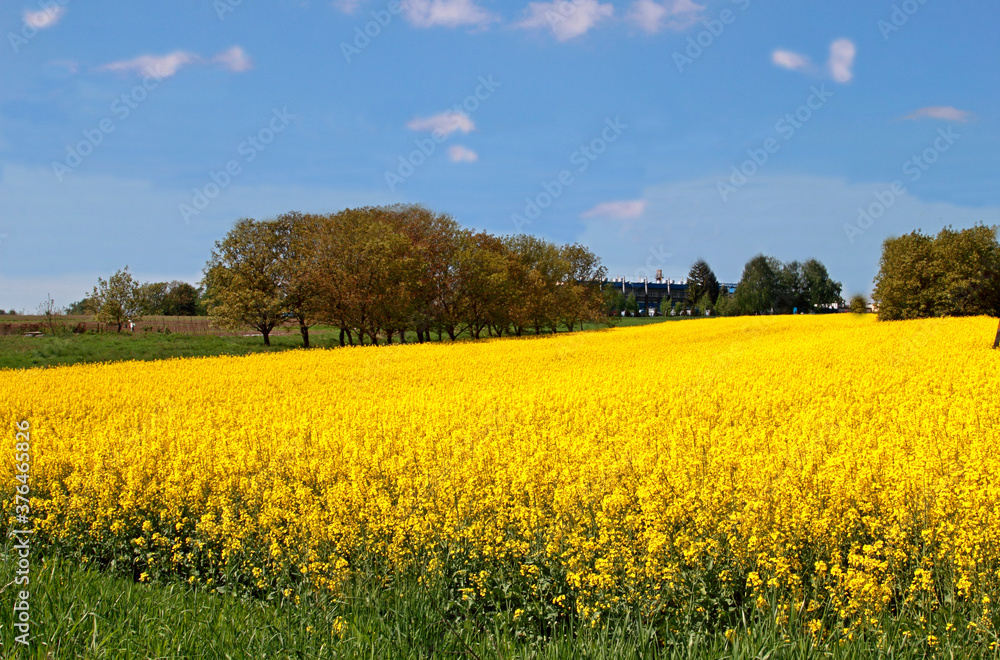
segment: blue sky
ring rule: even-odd
[[[694,259],[706,258],[722,281],[737,281],[744,263],[759,251],[786,260],[818,257],[849,293],[870,292],[883,238],[911,231],[1000,223],[1000,12],[991,1],[891,0],[824,2],[741,0],[566,0],[549,2],[471,0],[193,1],[158,3],[63,0],[27,1],[0,6],[0,307],[34,310],[49,292],[60,306],[82,298],[96,282],[127,263],[140,280],[198,279],[212,247],[239,217],[269,218],[286,211],[329,212],[352,206],[413,202],[452,215],[463,225],[502,234],[525,231],[562,243],[580,241],[597,252],[613,276],[683,278]]]

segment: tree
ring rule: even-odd
[[[978,225],[957,232],[950,227],[943,228],[936,237],[925,235],[919,230],[885,241],[872,297],[878,308],[878,319],[885,320],[923,318],[935,316],[1000,315],[1000,248],[995,227]]]
[[[692,305],[698,305],[707,294],[711,303],[714,304],[719,294],[720,285],[713,271],[704,260],[700,259],[694,263],[689,271],[688,278],[687,300]]]
[[[604,308],[605,316],[614,317],[620,316],[625,307],[625,297],[621,290],[613,285],[610,285],[604,288],[603,293]]]
[[[165,315],[164,309],[164,300],[166,296],[169,284],[165,282],[151,282],[139,285],[138,292],[141,299],[142,310],[144,315]]]
[[[169,316],[194,316],[199,314],[199,291],[192,285],[186,282],[174,280],[169,283],[162,301],[162,314]]]
[[[603,298],[601,292],[601,284],[606,277],[607,272],[596,255],[583,245],[578,243],[561,247],[558,254],[568,267],[566,276],[559,289],[561,319],[567,330],[572,331],[578,322],[582,326],[585,321],[597,321],[603,317]]]
[[[634,292],[630,292],[626,300],[624,308],[627,316],[634,317],[639,315],[639,309],[637,299]]]
[[[773,308],[775,295],[778,285],[778,274],[782,266],[776,259],[759,254],[746,263],[739,283],[736,289],[734,301],[738,314],[762,314],[768,312]]]
[[[139,290],[139,286],[132,277],[126,265],[123,269],[119,270],[106,281],[100,278],[90,297],[97,321],[104,323],[113,323],[117,325],[117,331],[121,332],[124,323],[141,321],[142,311],[144,304]]]
[[[830,278],[826,268],[822,263],[815,259],[810,259],[802,264],[802,274],[804,281],[806,301],[811,309],[828,306],[841,302],[842,284]]]
[[[851,297],[849,308],[852,313],[859,314],[865,313],[867,308],[867,302],[865,297],[859,293]]]
[[[304,347],[309,348],[309,328],[316,323],[320,312],[318,302],[319,285],[314,275],[316,268],[315,236],[318,225],[318,217],[291,212],[282,215],[270,222],[270,226],[275,234],[280,263],[279,288],[287,313],[291,314],[298,323]]]
[[[273,223],[261,222],[251,219],[240,219],[222,241],[217,241],[205,269],[203,283],[205,287],[207,308],[215,323],[223,328],[234,329],[250,326],[261,332],[265,345],[270,345],[269,335],[274,328],[283,322],[287,309],[282,289],[284,275],[283,252],[280,235]]]
[[[45,301],[39,304],[37,311],[39,315],[44,316],[51,333],[55,335],[55,316],[60,312],[55,308],[55,303],[50,294],[47,294]]]
[[[734,316],[737,312],[733,296],[729,294],[727,290],[720,290],[720,293],[716,301],[714,311],[717,316]]]
[[[935,239],[933,244],[935,277],[934,314],[938,316],[1000,315],[1000,244],[997,239],[997,229],[978,225],[971,228],[955,231],[950,226],[942,229]]]
[[[83,315],[87,314],[92,315],[95,313],[92,302],[91,297],[85,297],[82,299],[72,303],[66,308],[66,315]]]

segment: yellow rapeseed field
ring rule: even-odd
[[[463,343],[299,351],[268,355],[139,362],[0,372],[0,411],[13,451],[15,422],[31,421],[31,510],[40,543],[99,565],[134,566],[139,580],[174,578],[266,594],[304,582],[333,591],[355,570],[410,573],[453,589],[457,597],[534,616],[571,609],[595,623],[624,610],[698,617],[773,607],[779,616],[799,615],[813,629],[877,625],[884,614],[959,604],[969,626],[989,628],[1000,579],[1000,351],[989,350],[996,321],[986,318],[877,323],[870,317],[839,315],[699,320],[598,332]],[[3,512],[14,527],[13,460],[3,460]]]

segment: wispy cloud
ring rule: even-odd
[[[478,154],[474,151],[466,147],[459,145],[450,146],[448,153],[449,157],[452,162],[474,162],[478,161]]]
[[[199,55],[185,51],[175,51],[165,55],[143,55],[132,59],[113,62],[99,67],[100,70],[145,75],[157,78],[169,78],[186,66],[206,64],[206,60]],[[212,57],[211,62],[218,64],[230,71],[240,73],[250,70],[253,65],[252,61],[241,47],[235,46]]]
[[[25,10],[22,15],[24,23],[37,29],[45,29],[56,25],[65,13],[65,7],[59,6],[52,6],[36,11]]]
[[[853,77],[853,68],[856,52],[855,44],[851,40],[842,38],[831,43],[829,58],[827,64],[828,73],[833,80],[843,84],[851,81]],[[789,50],[775,49],[772,53],[771,59],[773,64],[784,69],[801,72],[816,72],[816,68],[807,56]]]
[[[353,14],[364,1],[365,0],[335,0],[334,5],[343,12],[349,14]]]
[[[646,209],[648,203],[644,200],[623,200],[600,203],[581,214],[580,218],[603,218],[619,220],[635,219],[641,217]]]
[[[966,123],[976,117],[973,113],[955,108],[950,106],[932,106],[919,109],[901,118],[905,120],[934,119],[962,123]]]
[[[811,69],[811,62],[806,56],[787,50],[775,49],[772,54],[772,63],[782,68],[797,71],[805,71]]]
[[[475,124],[466,114],[449,111],[434,116],[423,118],[414,118],[407,122],[406,127],[415,131],[438,132],[445,136],[457,131],[468,133],[475,129]]]
[[[845,83],[852,81],[853,73],[852,69],[856,53],[856,48],[854,43],[848,39],[842,39],[835,40],[831,45],[830,50],[830,55],[828,64],[831,75],[836,82]]]
[[[117,61],[101,66],[101,70],[123,73],[135,73],[141,75],[146,75],[158,78],[164,78],[173,76],[182,68],[191,64],[200,63],[202,58],[194,54],[184,51],[175,51],[162,56],[144,55],[128,60]]]
[[[530,2],[525,17],[515,26],[528,29],[546,28],[551,30],[557,41],[563,42],[583,35],[600,22],[613,17],[614,7],[610,4],[601,4],[596,0],[580,0],[572,2],[565,0],[555,0],[551,2]]]
[[[234,46],[226,51],[220,53],[213,58],[213,62],[220,64],[229,70],[238,73],[247,71],[253,68],[253,63],[242,48],[238,46]]]
[[[690,0],[665,0],[662,4],[652,0],[637,0],[631,4],[626,19],[647,33],[656,33],[664,29],[676,31],[683,31],[695,24],[702,16],[705,6],[696,4]]]
[[[434,26],[457,27],[469,25],[474,26],[483,26],[498,19],[495,15],[476,5],[473,0],[403,0],[401,5],[405,16],[408,22],[417,27],[425,28]]]

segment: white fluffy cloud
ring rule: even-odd
[[[462,113],[449,111],[429,117],[412,119],[405,124],[410,130],[429,132],[439,132],[445,136],[457,131],[468,133],[475,129],[475,124],[468,116]]]
[[[831,75],[836,82],[842,83],[846,83],[851,81],[853,77],[853,65],[856,52],[856,48],[853,42],[848,39],[838,39],[831,44],[830,51],[830,55],[828,64]]]
[[[128,60],[117,61],[101,66],[99,70],[146,75],[157,78],[167,78],[175,75],[178,71],[187,66],[205,64],[206,60],[199,55],[185,51],[176,51],[162,56],[150,55],[144,55]],[[210,60],[233,72],[245,72],[252,68],[252,61],[240,46],[235,46],[215,56]]]
[[[498,19],[493,14],[475,4],[474,0],[403,0],[401,5],[406,19],[414,26],[424,28],[436,26],[450,27],[471,26],[483,26]]]
[[[448,153],[449,157],[452,162],[474,162],[478,161],[478,154],[474,151],[464,146],[458,145],[450,146]]]
[[[701,18],[705,6],[696,4],[690,0],[666,0],[661,3],[651,0],[637,0],[631,4],[626,18],[632,23],[647,33],[655,33],[665,29],[676,31],[681,31],[690,27]]]
[[[969,121],[974,117],[973,113],[955,108],[951,106],[932,106],[918,109],[902,118],[907,120],[934,119],[956,122],[965,123]]]
[[[213,62],[220,64],[231,71],[236,72],[244,72],[249,70],[253,67],[253,63],[242,48],[238,46],[234,46],[226,51],[220,53],[213,58]]]
[[[829,58],[827,64],[828,73],[833,80],[843,84],[851,81],[853,77],[853,66],[856,53],[856,46],[851,40],[842,38],[831,43]],[[813,72],[815,68],[807,56],[788,50],[776,49],[772,52],[771,61],[777,66],[790,70],[804,72]]]
[[[625,220],[638,218],[645,212],[647,205],[646,200],[623,200],[600,203],[581,214],[580,218],[602,218],[618,220]]]
[[[54,6],[36,11],[25,10],[22,15],[24,23],[37,29],[44,29],[52,27],[59,22],[65,12],[65,7],[59,6]]]
[[[791,51],[777,49],[772,52],[772,63],[780,67],[791,70],[800,71],[808,70],[811,66],[809,59],[805,56]]]
[[[531,2],[522,20],[516,26],[528,29],[550,29],[557,41],[563,42],[583,35],[600,22],[613,17],[614,7],[610,4],[601,4],[596,0],[555,0],[551,2]]]

